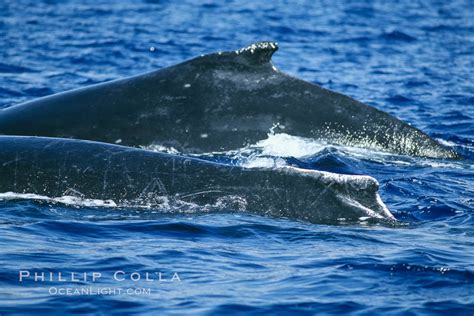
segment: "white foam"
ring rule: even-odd
[[[318,140],[289,135],[284,133],[274,134],[270,132],[267,139],[262,140],[239,151],[238,154],[233,153],[235,157],[243,156],[243,152],[247,154],[247,161],[241,165],[248,167],[263,165],[262,166],[274,167],[275,163],[271,159],[267,157],[265,161],[260,161],[262,156],[306,158],[316,155],[322,151],[329,148],[335,150],[340,154],[350,158],[365,159],[385,164],[390,164],[398,166],[408,166],[412,165],[436,168],[461,169],[474,169],[474,165],[467,164],[462,161],[435,159],[437,158],[430,158],[414,157],[406,155],[400,155],[376,150],[357,147],[337,145],[329,144]],[[279,166],[284,165],[281,159]]]
[[[151,151],[155,152],[159,152],[173,154],[180,154],[182,153],[173,147],[169,147],[157,144],[153,144],[151,145],[145,146],[141,146],[140,148]]]
[[[325,148],[325,144],[316,141],[312,139],[289,135],[285,133],[273,134],[269,133],[267,138],[256,143],[253,147],[262,148],[262,154],[265,155],[285,157],[293,156],[294,157],[299,158],[316,154]]]
[[[246,168],[277,168],[285,166],[287,166],[287,164],[284,159],[279,158],[261,157],[255,156],[248,159],[240,161],[239,165]]]
[[[225,195],[219,198],[212,204],[199,205],[191,202],[184,201],[178,198],[172,198],[165,196],[155,196],[153,200],[147,201],[137,200],[127,201],[122,203],[111,200],[92,199],[68,195],[56,197],[51,197],[43,195],[28,193],[5,192],[0,194],[0,201],[28,200],[37,201],[54,204],[61,204],[69,206],[82,207],[113,208],[130,208],[153,211],[152,213],[160,212],[161,213],[188,214],[208,212],[226,209],[234,211],[244,211],[248,202],[242,197],[231,195]]]
[[[250,168],[273,168],[287,165],[282,157],[308,158],[316,155],[326,149],[331,149],[337,151],[339,155],[347,156],[348,158],[365,159],[380,163],[398,166],[408,166],[412,165],[426,167],[437,168],[460,169],[474,169],[474,165],[467,164],[461,161],[436,159],[432,158],[414,157],[406,155],[400,155],[382,151],[372,148],[364,148],[345,145],[335,145],[319,140],[290,135],[285,133],[274,133],[275,126],[267,133],[267,138],[237,150],[222,152],[215,152],[199,155],[190,155],[197,157],[209,155],[223,155],[236,159],[239,166]],[[174,154],[184,154],[174,148],[155,144],[141,148],[152,151]],[[456,145],[448,141],[438,140],[444,145],[451,147]]]
[[[112,200],[89,199],[73,196],[66,195],[59,197],[50,197],[36,194],[26,193],[4,192],[6,193],[0,193],[0,200],[32,200],[49,202],[58,203],[69,205],[89,207],[117,207],[117,204]]]

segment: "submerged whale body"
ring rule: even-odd
[[[272,42],[260,42],[237,51],[209,54],[166,68],[137,76],[95,85],[49,96],[0,110],[0,134],[15,135],[29,135],[74,138],[116,143],[131,146],[144,146],[155,144],[175,147],[184,152],[195,153],[222,151],[240,148],[266,138],[270,129],[292,135],[323,140],[330,143],[375,149],[392,153],[439,158],[458,158],[457,154],[419,130],[381,111],[346,96],[290,76],[276,69],[271,62],[271,56],[277,49],[277,44]]]
[[[11,136],[0,136],[0,192],[27,193],[51,197],[59,197],[73,193],[87,199],[113,200],[116,204],[128,206],[141,205],[158,206],[164,197],[188,205],[196,205],[203,209],[215,209],[225,210],[234,207],[233,202],[238,201],[238,210],[279,217],[285,217],[313,222],[334,222],[341,218],[356,221],[361,217],[391,220],[395,219],[378,196],[378,181],[368,176],[342,175],[290,167],[276,168],[247,168],[225,165],[198,159],[97,142],[54,138]]]

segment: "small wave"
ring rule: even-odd
[[[380,36],[384,39],[394,41],[400,41],[411,42],[416,40],[416,38],[405,33],[400,31],[394,30],[396,31],[386,32],[384,33]]]
[[[18,73],[31,72],[32,70],[21,66],[8,64],[2,63],[0,63],[0,73]]]
[[[384,99],[387,101],[396,105],[401,105],[410,103],[414,103],[414,100],[406,97],[402,95],[395,95]]]

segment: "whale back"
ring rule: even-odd
[[[361,216],[382,220],[394,220],[393,216],[380,199],[377,180],[367,176],[340,175],[312,170],[304,170],[291,167],[275,168],[242,168],[191,158],[96,142],[53,138],[0,136],[0,192],[12,192],[54,198],[73,195],[84,199],[112,200],[118,206],[145,206],[155,208],[163,207],[164,201],[174,202],[188,210],[196,209],[202,212],[213,210],[244,211],[256,214],[290,218],[319,223],[333,223],[342,218],[348,221],[358,221]]]
[[[0,133],[14,135],[29,135],[76,138],[135,146],[157,144],[174,147],[182,151],[198,153],[236,149],[266,138],[271,129],[296,136],[319,139],[335,144],[354,146],[410,155],[445,158],[456,158],[456,154],[417,129],[385,113],[342,94],[325,89],[319,86],[290,76],[280,71],[272,63],[271,58],[279,46],[272,42],[260,42],[236,51],[215,53],[198,57],[180,64],[141,75],[65,92],[24,103],[0,111]]]

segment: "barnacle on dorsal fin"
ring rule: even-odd
[[[235,54],[249,64],[257,65],[266,63],[270,62],[272,56],[278,49],[278,43],[269,41],[261,41],[263,42],[258,42],[250,45],[239,50],[235,51]]]

